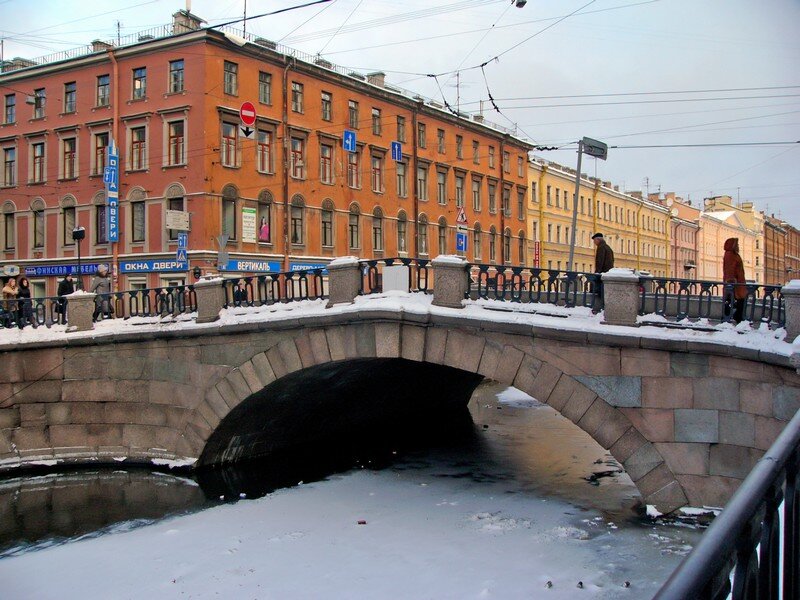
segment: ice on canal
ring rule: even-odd
[[[470,408],[476,433],[468,440],[400,454],[392,464],[381,469],[357,468],[319,480],[273,491],[264,497],[220,505],[135,528],[123,522],[107,534],[27,551],[0,559],[0,596],[10,599],[89,598],[432,598],[500,598],[505,599],[650,598],[702,533],[691,524],[657,522],[641,515],[637,491],[616,462],[570,421],[515,390],[484,383],[474,394]]]

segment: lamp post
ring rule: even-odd
[[[76,278],[77,284],[77,289],[83,289],[82,280],[81,257],[80,249],[81,245],[81,241],[85,238],[85,227],[75,227],[72,232],[72,238],[77,244],[77,261],[78,259],[77,269],[78,273]]]
[[[585,152],[588,156],[592,156],[606,160],[608,148],[605,143],[589,138],[585,137],[578,142],[578,156],[575,187],[575,191],[573,199],[573,210],[570,237],[570,246],[569,259],[567,265],[567,271],[575,271],[573,264],[576,240],[576,232],[581,172],[582,156]]]

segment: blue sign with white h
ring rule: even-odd
[[[112,139],[108,147],[108,166],[104,168],[103,179],[106,187],[107,205],[107,238],[109,242],[119,242],[119,205],[118,196],[119,174],[119,159],[116,146]]]
[[[401,143],[396,141],[391,141],[391,157],[393,161],[401,162],[403,158],[402,151],[402,147]]]
[[[345,129],[343,136],[343,147],[345,151],[350,152],[356,152],[357,150],[356,132],[352,130]]]
[[[467,252],[467,233],[456,232],[456,250],[459,252]]]
[[[177,245],[179,249],[186,249],[188,246],[188,233],[184,232],[179,232],[177,238]]]

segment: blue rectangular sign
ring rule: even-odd
[[[188,246],[188,234],[185,232],[179,232],[177,238],[177,245],[178,249],[186,249]]]
[[[403,161],[402,147],[401,143],[396,141],[391,141],[391,156],[392,160],[399,162]]]
[[[119,159],[114,141],[112,140],[108,147],[108,165],[104,171],[104,181],[106,186],[107,206],[107,237],[108,241],[114,243],[119,241],[119,216],[118,193],[118,175]]]
[[[459,252],[467,252],[467,233],[456,232],[456,250]]]
[[[357,147],[356,132],[352,130],[345,129],[343,135],[343,147],[345,151],[352,152],[357,152]]]
[[[293,262],[289,266],[291,272],[296,272],[305,271],[322,268],[323,269],[322,273],[327,275],[328,273],[326,264]]]
[[[24,274],[29,277],[48,276],[64,276],[68,274],[74,274],[78,272],[77,265],[38,265],[34,266],[28,266],[24,267]],[[81,264],[81,274],[88,275],[94,275],[97,271],[98,263],[92,263],[90,264]]]
[[[225,271],[256,273],[280,273],[282,269],[280,261],[272,261],[253,259],[230,259],[226,264],[218,266],[220,270]]]
[[[120,261],[120,272],[124,274],[128,274],[154,272],[184,272],[188,270],[188,264],[172,259],[143,259],[141,260],[130,260]]]

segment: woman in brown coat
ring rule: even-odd
[[[731,306],[735,307],[733,319],[737,324],[743,320],[743,316],[745,301],[747,294],[745,275],[742,258],[739,254],[739,249],[738,238],[730,238],[725,241],[724,247],[723,268],[723,281],[727,284],[742,284],[740,285],[734,285],[732,298],[728,296],[726,290],[725,307],[725,316],[730,316]]]

